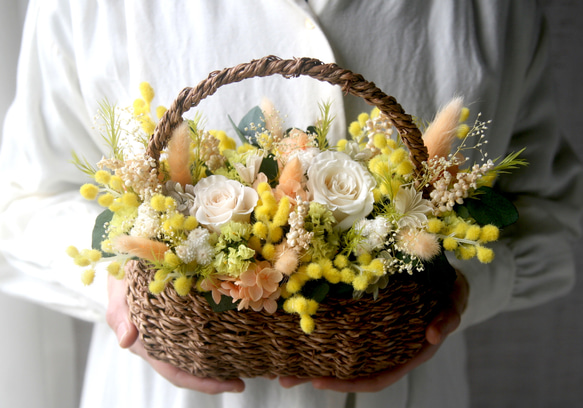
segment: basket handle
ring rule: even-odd
[[[183,89],[167,111],[160,120],[153,134],[150,139],[146,154],[158,162],[160,153],[166,146],[174,128],[183,121],[182,115],[190,109],[196,106],[206,97],[214,94],[221,86],[255,77],[263,77],[278,74],[286,78],[302,76],[308,76],[321,81],[341,86],[344,92],[362,98],[369,104],[375,106],[388,117],[398,131],[403,141],[409,150],[412,161],[418,173],[422,168],[422,163],[426,161],[428,157],[427,150],[423,143],[421,132],[413,122],[412,117],[406,113],[393,97],[385,94],[372,82],[367,81],[360,75],[339,67],[335,64],[325,64],[316,59],[308,58],[297,58],[289,60],[284,60],[274,56],[268,56],[260,59],[218,71],[211,72],[208,77],[193,88],[188,87]]]

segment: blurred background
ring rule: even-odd
[[[529,310],[504,314],[468,330],[469,367],[472,401],[472,407],[523,408],[574,407],[583,406],[583,284],[583,240],[576,243],[578,260],[578,280],[575,288],[568,296]],[[84,365],[91,332],[91,324],[0,294],[0,407],[15,408],[58,408],[77,407],[83,382]],[[548,20],[552,43],[551,62],[556,91],[556,102],[563,130],[575,147],[583,159],[583,81],[580,74],[583,64],[583,2],[579,0],[541,0]],[[0,56],[0,124],[15,92],[15,75],[21,32],[27,0],[0,0]]]

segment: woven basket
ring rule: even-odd
[[[316,329],[308,335],[301,330],[298,316],[281,311],[271,314],[249,310],[213,312],[204,297],[193,289],[188,296],[179,296],[170,284],[160,295],[152,295],[147,288],[155,272],[139,261],[130,261],[126,267],[130,318],[137,327],[144,347],[152,357],[169,363],[197,376],[222,379],[255,377],[268,375],[308,377],[330,376],[346,379],[370,375],[404,363],[413,357],[423,346],[427,324],[447,302],[447,295],[423,280],[415,279],[408,275],[392,277],[388,286],[382,290],[375,301],[370,295],[359,299],[327,299],[321,303],[315,316]],[[184,89],[158,124],[146,153],[158,162],[161,150],[165,148],[174,127],[181,123],[183,114],[221,86],[250,78],[279,74],[285,77],[307,76],[333,84],[377,107],[390,118],[410,152],[417,172],[428,157],[419,130],[397,102],[359,75],[331,64],[308,58],[285,60],[271,56],[212,73],[196,87]]]

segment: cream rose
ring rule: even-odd
[[[307,187],[313,200],[327,206],[333,213],[341,230],[345,230],[351,227],[354,222],[367,216],[373,209],[374,198],[372,191],[376,184],[375,180],[367,170],[344,153],[331,151],[325,151],[315,157],[307,172],[308,178]]]
[[[250,214],[254,209],[258,201],[258,194],[254,189],[247,187],[236,181],[232,180],[220,175],[213,175],[199,181],[194,188],[195,201],[191,211],[191,215],[195,216],[199,223],[216,232],[220,232],[220,226],[228,221],[247,222],[250,220]]]

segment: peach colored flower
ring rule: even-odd
[[[283,274],[275,269],[267,262],[263,261],[251,265],[249,269],[241,274],[238,278],[225,280],[220,283],[219,292],[232,298],[233,302],[240,301],[238,305],[238,310],[246,309],[250,307],[256,311],[265,310],[269,313],[274,313],[277,308],[277,300],[280,295],[280,291],[279,284],[283,278]]]

